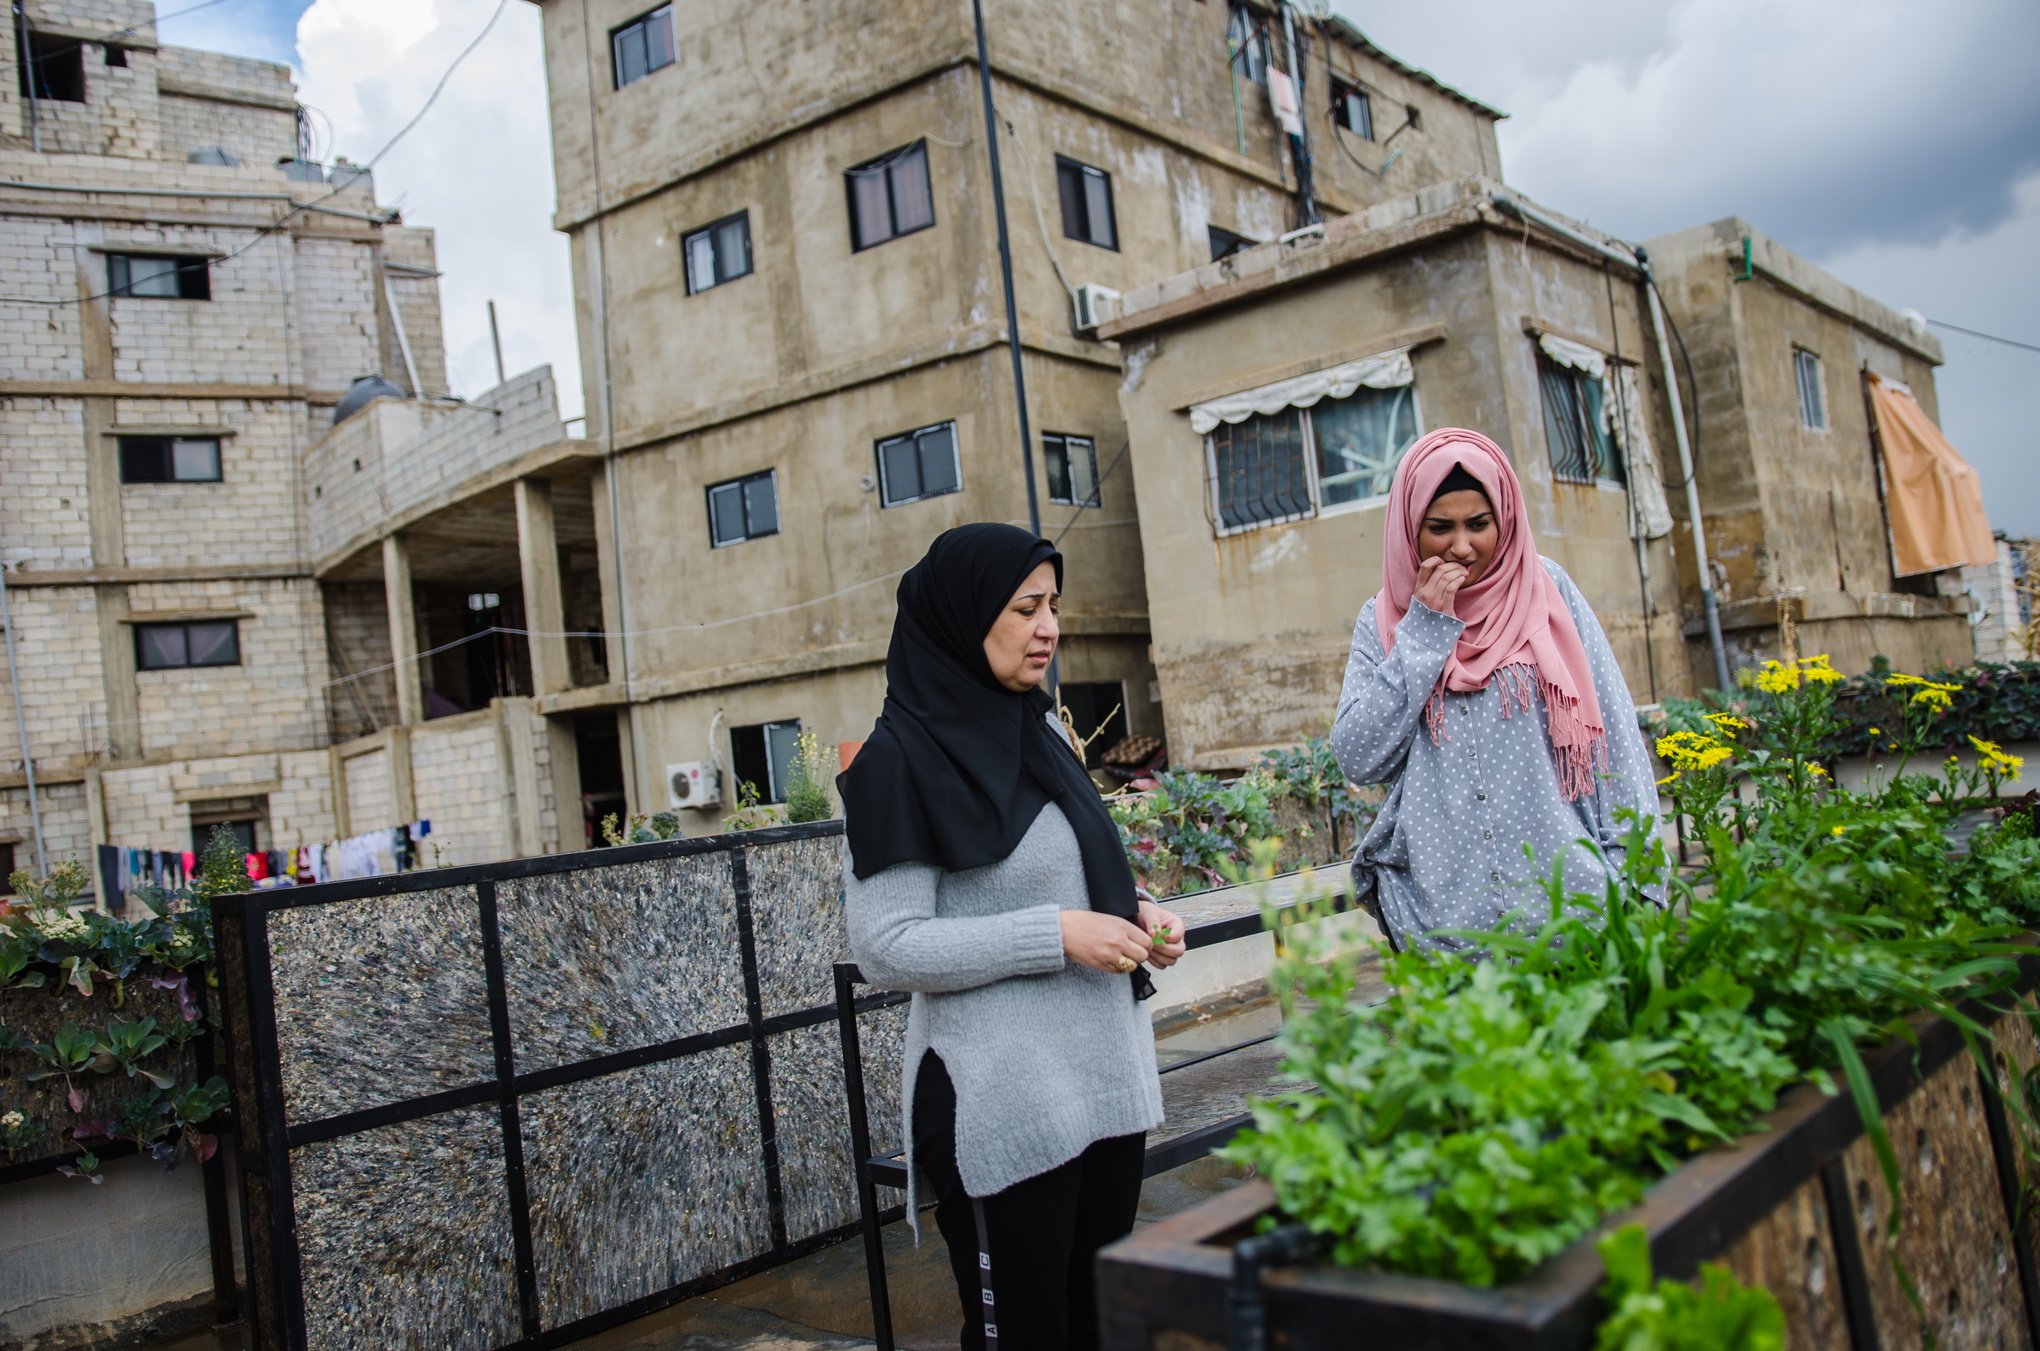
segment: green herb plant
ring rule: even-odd
[[[1700,1288],[1668,1279],[1653,1284],[1648,1242],[1643,1226],[1628,1224],[1597,1244],[1608,1274],[1601,1296],[1611,1312],[1599,1329],[1595,1351],[1785,1351],[1783,1311],[1770,1291],[1741,1285],[1725,1266],[1702,1264]]]

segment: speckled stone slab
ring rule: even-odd
[[[833,963],[848,959],[842,876],[844,842],[841,836],[827,836],[763,846],[746,851],[763,1015],[767,1017],[833,1003]]]
[[[269,915],[268,930],[280,1070],[288,1122],[296,1124],[489,1080],[494,1072],[478,905],[472,888],[448,888],[285,909]]]
[[[858,1217],[850,1131],[838,1027],[833,1021],[773,1036],[769,1041],[772,1092],[787,1236],[789,1243],[854,1222]],[[901,1149],[900,1072],[908,1011],[905,1005],[874,1010],[860,1016],[860,1043],[865,1071],[866,1102],[874,1152],[881,1155]]]
[[[771,1234],[749,1044],[738,1044],[527,1095],[520,1102],[541,1319],[550,1328],[663,1290],[770,1250]]]
[[[398,1347],[485,1351],[520,1337],[502,1136],[493,1107],[456,1111],[297,1148],[291,1158],[308,1345],[311,1351],[384,1351]]]
[[[497,889],[510,1023],[518,1072],[524,1073],[742,1024],[746,1015],[730,858],[719,853],[506,880]]]

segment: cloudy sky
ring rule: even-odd
[[[1550,0],[1532,6],[1499,0],[1337,0],[1337,7],[1387,49],[1512,116],[1500,129],[1506,177],[1533,198],[1633,240],[1734,214],[1890,305],[2040,346],[2040,85],[2029,69],[2040,44],[2040,5],[2021,0]],[[506,0],[493,28],[420,127],[377,166],[380,196],[438,230],[453,385],[469,396],[494,383],[484,303],[497,300],[510,370],[551,361],[570,412],[579,408],[566,246],[550,229],[552,193],[537,10],[525,0]],[[298,68],[301,96],[331,131],[320,153],[366,159],[415,112],[450,61],[490,20],[495,0],[225,0],[162,26],[164,41],[284,60]],[[2040,374],[2040,355],[1938,329],[1949,358],[1939,377],[1944,426],[1981,473],[1995,526],[2040,535],[2040,449],[2023,405]]]

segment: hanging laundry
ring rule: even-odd
[[[123,884],[123,866],[122,851],[114,845],[100,844],[95,849],[97,880],[101,895],[101,900],[107,910],[117,915],[125,913],[126,890]]]

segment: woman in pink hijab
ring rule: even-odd
[[[1490,929],[1514,911],[1540,923],[1548,905],[1536,886],[1562,857],[1568,889],[1600,897],[1608,867],[1582,839],[1619,861],[1626,825],[1615,813],[1625,807],[1655,819],[1659,802],[1629,692],[1598,620],[1565,570],[1538,554],[1515,473],[1502,449],[1477,432],[1447,427],[1420,438],[1400,462],[1391,491],[1384,538],[1384,585],[1358,617],[1331,745],[1349,780],[1390,786],[1384,806],[1354,859],[1363,892],[1395,944],[1458,950],[1468,942],[1437,931]]]

